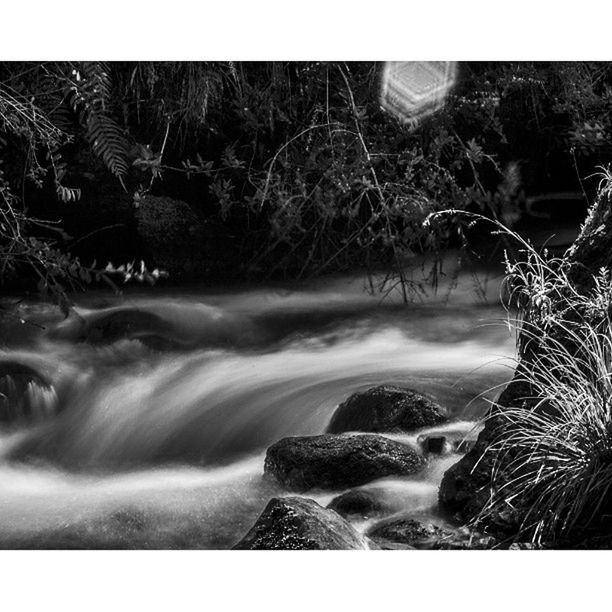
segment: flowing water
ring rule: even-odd
[[[445,303],[441,296],[406,306],[368,294],[358,278],[331,279],[292,289],[277,288],[218,291],[207,289],[133,291],[119,297],[90,293],[79,299],[78,309],[66,319],[53,307],[40,303],[4,301],[6,315],[0,323],[2,338],[0,399],[13,405],[11,418],[0,427],[0,547],[146,547],[229,548],[243,536],[272,496],[289,494],[261,475],[266,447],[285,436],[323,433],[336,406],[353,392],[388,383],[408,386],[431,394],[450,411],[452,421],[434,430],[454,438],[475,437],[474,425],[502,384],[511,377],[515,341],[504,321],[506,315],[497,302],[498,282],[490,280],[486,300],[474,291],[467,275]],[[366,486],[379,490],[397,509],[436,519],[437,490],[442,474],[460,456],[455,454],[431,460],[425,472],[414,477],[385,479]],[[307,495],[327,504],[339,491]],[[416,448],[419,432],[398,438]]]

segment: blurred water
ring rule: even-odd
[[[379,384],[403,384],[434,395],[452,414],[452,422],[436,429],[458,438],[468,435],[501,384],[510,378],[514,341],[503,321],[505,314],[495,300],[498,284],[490,282],[488,304],[477,298],[467,277],[448,304],[438,298],[405,307],[367,294],[358,279],[331,279],[298,290],[264,289],[218,292],[196,289],[168,292],[158,289],[117,297],[89,294],[67,321],[50,306],[23,302],[14,310],[24,321],[24,334],[6,334],[0,363],[18,363],[37,372],[52,388],[55,415],[32,422],[25,420],[4,424],[0,437],[0,545],[31,547],[229,547],[243,536],[271,496],[287,493],[261,478],[265,448],[284,436],[323,433],[335,407],[351,393]],[[374,484],[401,509],[434,514],[440,476],[459,456],[433,461],[425,472],[412,479],[388,479]],[[49,391],[29,388],[28,403],[46,402],[42,415],[49,414]],[[326,504],[337,492],[315,493],[311,496]],[[402,442],[416,446],[416,434],[398,437]],[[15,323],[7,319],[0,329],[14,330]]]

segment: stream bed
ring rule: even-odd
[[[477,422],[513,371],[514,340],[498,298],[499,279],[491,281],[484,292],[475,290],[467,273],[447,301],[442,294],[408,305],[368,294],[360,277],[325,279],[289,289],[280,287],[213,290],[209,288],[135,289],[118,296],[93,291],[76,297],[77,309],[66,319],[53,305],[3,297],[0,363],[11,372],[0,380],[5,398],[20,393],[21,403],[13,417],[0,425],[0,548],[231,548],[246,533],[271,497],[291,494],[262,476],[266,448],[283,437],[323,433],[337,405],[351,394],[382,383],[405,386],[430,394],[450,412],[450,422],[431,430],[456,438],[475,438]],[[460,455],[452,454],[432,459],[425,471],[411,478],[389,478],[368,484],[414,516],[441,523],[436,509],[438,486],[443,473]],[[342,491],[306,493],[324,506]],[[415,447],[422,431],[396,438]],[[36,379],[19,388],[25,372]],[[367,520],[354,525],[366,530]]]

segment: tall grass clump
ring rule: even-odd
[[[567,257],[549,258],[546,252],[540,254],[522,240],[523,256],[518,264],[507,261],[506,294],[517,308],[518,354],[514,383],[521,383],[529,392],[503,406],[495,406],[490,415],[492,435],[484,455],[494,458],[488,502],[474,521],[481,525],[494,524],[504,515],[512,515],[515,526],[514,540],[541,546],[572,546],[602,532],[612,525],[612,327],[610,314],[612,283],[609,271],[603,267],[593,276],[588,286],[577,285],[572,278],[572,263]]]

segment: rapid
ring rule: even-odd
[[[481,277],[477,288],[470,273],[462,273],[457,287],[404,306],[394,294],[384,300],[368,292],[361,277],[330,278],[290,287],[135,289],[118,296],[92,291],[76,297],[77,308],[66,318],[52,305],[7,297],[2,300],[0,400],[13,404],[12,418],[0,424],[0,548],[230,548],[245,534],[271,497],[290,494],[262,476],[266,448],[282,437],[323,433],[336,406],[352,393],[380,384],[404,385],[432,395],[452,415],[449,423],[431,430],[458,438],[475,438],[477,421],[512,374],[515,342],[499,300],[499,278]],[[437,521],[437,489],[443,473],[460,455],[454,454],[433,459],[424,473],[410,478],[389,478],[366,485],[378,489],[400,509]],[[341,491],[306,494],[325,505]],[[416,447],[419,433],[394,437]]]

